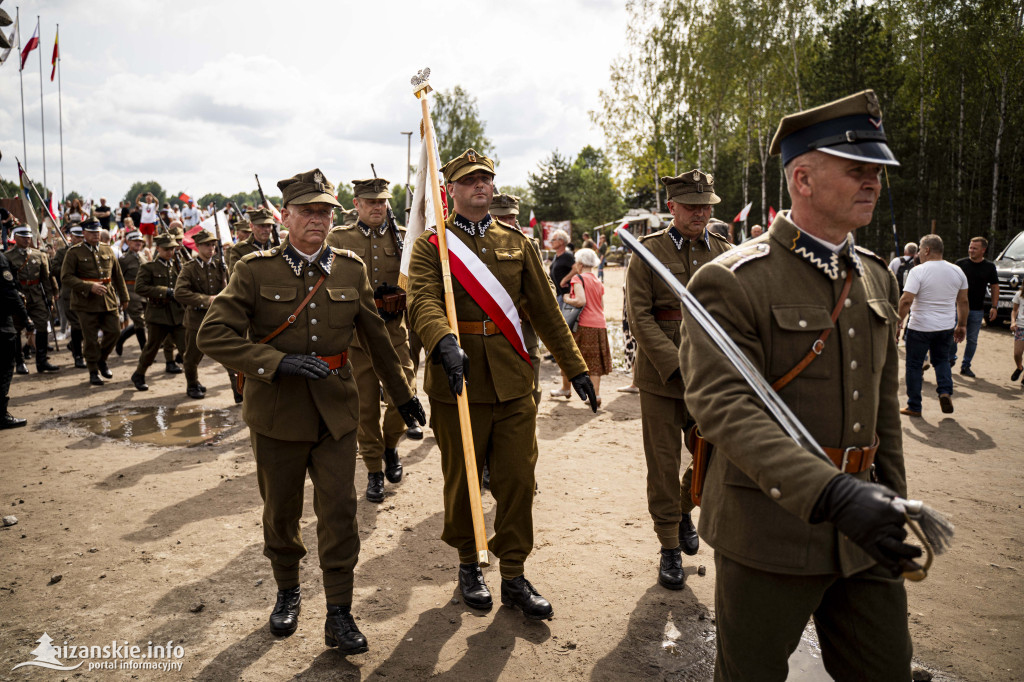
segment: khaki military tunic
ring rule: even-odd
[[[120,329],[118,315],[119,300],[126,303],[129,299],[129,293],[114,251],[108,246],[101,243],[93,247],[83,242],[68,249],[62,265],[61,276],[62,287],[68,289],[70,296],[70,309],[77,313],[83,334],[84,348],[83,354],[90,371],[96,371],[100,362],[105,363],[119,336]],[[91,293],[93,283],[103,283],[107,291],[101,295]],[[99,331],[103,331],[102,346],[99,339]]]
[[[130,299],[127,312],[133,323],[140,329],[144,328],[144,312],[146,299],[135,290],[135,285],[139,270],[144,261],[140,253],[128,251],[119,258],[119,264],[129,290]]]
[[[831,658],[849,662],[851,679],[907,679],[872,667],[902,660],[909,675],[910,643],[906,621],[906,595],[902,583],[873,570],[873,560],[828,523],[809,524],[816,501],[839,469],[798,447],[769,415],[743,379],[691,316],[685,315],[679,354],[688,407],[715,449],[704,486],[699,533],[716,551],[716,604],[719,633],[719,679],[740,679],[755,673],[764,680],[785,678],[785,659],[774,654],[794,649],[812,611]],[[898,358],[895,341],[898,286],[883,260],[848,241],[837,254],[798,229],[782,210],[767,233],[716,259],[697,273],[688,288],[771,383],[778,380],[801,360],[824,329],[834,327],[829,316],[839,297],[849,268],[855,268],[851,291],[824,349],[780,394],[815,439],[825,447],[871,446],[876,433],[880,444],[874,461],[878,481],[906,497],[907,491],[898,398]],[[855,475],[866,481],[868,471]]]
[[[184,315],[183,306],[172,297],[178,275],[178,270],[175,261],[158,258],[154,261],[144,264],[140,267],[135,286],[136,293],[147,299],[145,317],[147,339],[138,362],[136,373],[143,375],[152,363],[159,349],[168,337],[172,338],[179,351],[183,353],[186,349],[185,330],[183,325]]]
[[[50,269],[52,276],[56,278],[58,289],[58,303],[60,306],[63,314],[66,318],[71,329],[80,332],[80,325],[77,314],[70,307],[70,288],[62,285],[61,278],[62,266],[70,245],[63,245],[56,250],[50,264]],[[81,355],[81,349],[78,347],[77,352],[73,351],[76,355]],[[78,340],[78,346],[82,342]],[[71,345],[69,342],[69,350]]]
[[[229,275],[233,272],[235,265],[245,256],[251,253],[270,249],[272,246],[271,241],[261,244],[255,241],[254,235],[250,234],[246,239],[231,246],[226,252],[226,256]]]
[[[17,283],[26,300],[26,308],[38,334],[46,335],[48,322],[50,317],[50,307],[54,294],[50,273],[48,257],[42,252],[33,248],[22,248],[17,246],[5,252],[17,279]]]
[[[174,291],[175,299],[184,309],[184,324],[186,332],[186,349],[184,355],[184,371],[187,381],[190,385],[198,382],[198,366],[204,356],[197,344],[198,331],[209,308],[211,296],[216,296],[224,287],[228,276],[224,262],[213,256],[209,263],[205,263],[198,256],[185,264],[177,278]]]
[[[655,531],[663,548],[673,549],[679,546],[679,526],[682,516],[693,509],[690,493],[691,466],[689,456],[682,465],[682,435],[690,421],[683,399],[683,384],[679,377],[678,348],[680,341],[680,302],[670,288],[639,258],[630,259],[626,281],[627,313],[630,331],[636,340],[637,350],[634,372],[634,383],[640,390],[643,439],[647,470],[647,489],[648,505]],[[673,225],[666,229],[641,237],[640,241],[685,285],[700,267],[731,248],[728,241],[706,230],[695,240],[686,239]],[[675,319],[658,319],[658,315]],[[680,478],[680,467],[686,470]]]
[[[465,388],[469,400],[478,473],[487,455],[491,474],[491,491],[497,503],[491,549],[499,558],[504,579],[519,576],[533,545],[532,508],[536,452],[532,445],[536,424],[535,381],[533,368],[503,335],[461,334],[461,345],[470,360]],[[501,283],[522,315],[527,315],[542,340],[569,377],[588,371],[556,302],[539,256],[522,233],[489,217],[477,225],[453,214],[447,221],[448,239],[459,239],[473,251]],[[445,520],[442,540],[458,550],[461,562],[476,562],[476,558],[457,408],[441,363],[427,361],[424,387],[431,401],[431,423],[441,451],[444,476]],[[428,241],[433,232],[427,232],[414,242],[411,258],[408,290],[410,319],[426,350],[434,350],[441,338],[452,332],[447,321],[438,248]],[[452,280],[458,321],[480,323],[488,317],[454,276]]]
[[[352,603],[352,572],[359,553],[354,480],[358,399],[350,365],[346,363],[325,379],[315,380],[277,374],[278,366],[286,354],[314,354],[328,358],[348,351],[358,331],[388,394],[401,404],[413,398],[382,319],[378,315],[362,260],[348,251],[325,248],[311,264],[284,240],[281,246],[246,256],[236,264],[229,285],[216,297],[201,326],[198,338],[199,349],[220,363],[245,374],[243,416],[250,429],[264,511],[265,554],[271,561],[280,590],[297,585],[299,562],[306,552],[299,533],[304,483],[307,470],[315,488],[319,556],[328,604]],[[287,319],[323,274],[327,278],[292,324],[268,343],[257,344]]]

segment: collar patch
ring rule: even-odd
[[[706,229],[703,231],[702,236],[692,240],[684,236],[673,226],[669,228],[668,233],[673,242],[678,250],[681,250],[686,242],[702,242],[709,251],[710,247],[708,233]]]
[[[843,263],[851,264],[856,270],[859,276],[863,276],[864,272],[861,260],[856,252],[853,240],[849,235],[843,246],[838,252],[834,252],[815,239],[796,229],[796,234],[790,246],[790,250],[818,269],[831,279],[836,280],[840,279],[840,268]]]
[[[485,232],[491,225],[493,220],[489,213],[480,222],[471,222],[460,214],[455,214],[453,221],[454,224],[471,236],[478,236],[483,237]]]

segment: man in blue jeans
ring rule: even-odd
[[[905,378],[908,401],[901,414],[920,418],[922,411],[923,364],[929,352],[936,374],[937,390],[942,412],[951,414],[954,410],[952,400],[953,387],[950,356],[954,347],[965,339],[968,316],[968,282],[963,270],[943,260],[943,243],[939,235],[931,234],[920,239],[920,265],[909,271],[899,303],[900,325],[912,313],[905,341],[906,347]]]
[[[971,239],[969,246],[969,257],[956,261],[956,265],[962,269],[968,281],[968,304],[969,310],[966,331],[966,344],[960,370],[960,375],[972,378],[976,376],[972,370],[971,365],[977,346],[978,337],[985,313],[984,302],[986,287],[991,288],[991,304],[988,317],[990,322],[996,319],[999,299],[999,283],[997,270],[993,262],[984,258],[989,244],[987,239],[979,236]],[[956,350],[954,344],[951,348],[951,367],[956,365]]]

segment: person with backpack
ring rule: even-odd
[[[913,242],[909,242],[905,245],[903,256],[893,258],[889,265],[890,269],[896,277],[898,284],[900,293],[902,294],[907,274],[918,262],[916,258],[918,251],[918,245]]]

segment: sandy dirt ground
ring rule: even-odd
[[[323,645],[324,612],[310,483],[302,526],[309,553],[303,563],[304,608],[297,634],[282,640],[269,634],[267,619],[276,590],[262,550],[261,506],[248,436],[222,370],[207,359],[200,373],[210,393],[202,402],[185,398],[183,378],[151,369],[149,393],[135,392],[128,380],[139,351],[135,345],[110,364],[116,377],[101,389],[90,388],[65,351],[57,355],[65,368],[59,375],[14,377],[11,412],[29,419],[29,427],[0,433],[0,506],[18,522],[0,531],[0,679],[289,679],[460,680],[595,679],[707,680],[712,674],[715,636],[713,555],[707,545],[686,561],[686,589],[673,593],[656,585],[658,547],[646,508],[639,398],[614,390],[630,383],[621,371],[604,379],[603,406],[595,416],[581,401],[545,398],[540,408],[536,546],[526,574],[554,606],[554,620],[532,623],[505,607],[480,615],[458,601],[456,554],[439,540],[442,523],[441,472],[434,437],[401,444],[406,480],[387,487],[387,500],[378,506],[364,500],[366,468],[356,463],[361,556],[356,570],[354,611],[371,647],[369,653],[345,659]],[[958,527],[955,545],[923,583],[907,584],[916,663],[943,680],[1024,680],[1024,544],[1022,540],[1022,388],[1010,382],[1012,339],[1005,329],[982,330],[974,380],[955,376],[955,414],[940,413],[931,372],[926,373],[924,418],[903,421],[911,495],[945,512]],[[180,670],[88,670],[97,660],[55,656],[71,672],[16,665],[34,659],[44,632],[59,646],[138,645],[145,655],[149,643],[178,645]],[[792,680],[827,680],[810,630],[790,668]],[[618,320],[621,309],[621,269],[607,270],[607,317]],[[559,380],[553,363],[543,363],[544,392]],[[499,588],[497,570],[484,570],[492,592]],[[485,515],[493,518],[493,500],[484,493]]]

